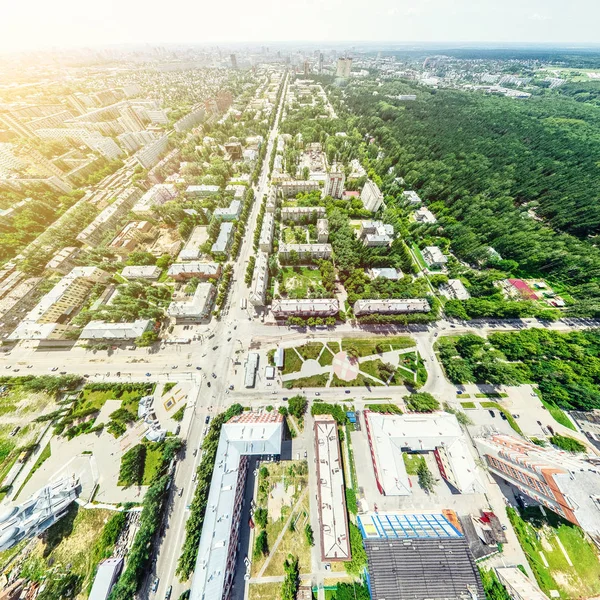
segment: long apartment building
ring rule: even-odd
[[[257,255],[250,288],[249,301],[256,306],[264,306],[266,299],[266,293],[268,286],[268,254],[262,250]]]
[[[323,196],[331,196],[332,198],[341,199],[343,194],[345,181],[345,175],[342,169],[337,170],[327,171]]]
[[[89,247],[93,247],[97,245],[108,231],[125,215],[142,196],[142,192],[139,188],[131,186],[127,188],[120,193],[113,203],[106,208],[78,235],[76,239]]]
[[[289,221],[298,222],[315,222],[319,219],[325,217],[326,211],[324,207],[283,207],[281,213],[281,218],[283,222]]]
[[[331,258],[333,250],[331,244],[289,244],[281,243],[279,249],[279,255],[281,260],[288,261],[295,256],[300,262],[307,260],[323,259],[327,259]]]
[[[426,299],[362,299],[356,301],[354,305],[354,313],[356,316],[372,314],[407,314],[421,312],[428,312],[432,309]]]
[[[125,257],[131,252],[135,250],[139,243],[152,239],[156,233],[156,229],[150,221],[134,221],[127,224],[110,243],[110,249],[121,256]]]
[[[325,317],[338,315],[339,309],[339,301],[336,299],[301,299],[297,300],[291,299],[279,299],[272,302],[272,312],[275,318],[286,318],[292,316],[313,317],[311,316]]]
[[[376,212],[380,208],[383,203],[384,198],[382,193],[376,184],[371,179],[367,179],[360,195],[364,208],[372,212]]]
[[[150,214],[153,207],[161,205],[176,197],[178,193],[174,184],[157,184],[147,191],[133,207],[132,212],[139,214]]]
[[[260,236],[259,241],[259,249],[263,252],[269,253],[272,252],[273,237],[275,221],[274,220],[274,213],[265,213],[262,224]]]
[[[156,140],[140,149],[134,156],[137,162],[145,169],[149,169],[155,166],[159,161],[163,153],[167,150],[169,141],[168,136],[164,135]]]
[[[282,181],[279,185],[280,190],[285,198],[295,196],[299,193],[304,192],[312,192],[320,189],[319,182],[312,180],[293,180],[289,181]]]
[[[600,467],[590,461],[556,449],[537,446],[527,441],[503,434],[494,434],[489,436],[476,438],[475,443],[479,452],[483,457],[490,472],[510,483],[526,495],[571,522],[579,526],[596,540],[600,540]]]

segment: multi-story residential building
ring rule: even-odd
[[[150,143],[157,139],[157,137],[155,133],[151,131],[140,131],[136,132],[126,132],[116,136],[119,142],[129,153],[134,153],[145,145]]]
[[[420,204],[422,201],[416,192],[411,190],[412,191],[405,191],[404,190],[403,195],[407,201],[408,200],[410,204]]]
[[[199,125],[204,120],[205,114],[205,108],[197,106],[189,113],[174,123],[174,128],[177,132],[181,132],[186,131],[195,127]]]
[[[213,215],[215,219],[222,221],[234,221],[239,219],[242,209],[242,203],[238,200],[233,200],[228,207],[218,208],[215,209]]]
[[[234,227],[233,223],[229,222],[222,222],[217,239],[211,248],[211,254],[226,255],[232,242]]]
[[[160,162],[148,172],[148,179],[151,183],[156,184],[162,183],[164,180],[164,175],[162,174],[162,170],[172,164],[176,162],[180,154],[180,150],[177,147],[168,153]]]
[[[207,279],[211,278],[218,279],[221,272],[221,265],[218,263],[206,263],[191,261],[193,262],[175,263],[170,266],[168,270],[168,276],[180,281],[193,278],[202,279]]]
[[[275,222],[273,213],[265,213],[263,220],[259,241],[259,247],[262,252],[270,253],[272,250],[274,228]]]
[[[131,186],[122,191],[114,202],[106,208],[77,236],[77,240],[89,247],[95,247],[102,239],[107,232],[132,208],[136,201],[141,198],[142,192],[139,188]]]
[[[121,276],[127,279],[140,279],[157,280],[160,276],[162,270],[160,267],[153,265],[143,265],[141,266],[126,266],[121,272]]]
[[[470,294],[460,279],[449,279],[447,283],[441,286],[440,287],[440,292],[445,296],[452,299],[462,300],[466,300],[470,298]]]
[[[132,212],[142,215],[145,214],[150,214],[152,211],[152,207],[164,204],[166,202],[176,197],[178,193],[174,184],[158,184],[149,189],[132,208]]]
[[[281,213],[281,220],[284,222],[290,221],[308,223],[314,223],[319,219],[325,217],[326,212],[325,207],[283,207]]]
[[[183,322],[195,322],[207,319],[210,315],[216,294],[216,288],[212,283],[206,282],[202,282],[197,285],[196,290],[192,293],[179,292],[174,297],[167,310],[168,316],[175,319],[176,323]]]
[[[493,434],[486,437],[479,437],[474,440],[479,453],[484,459],[490,472],[510,483],[527,496],[580,527],[596,540],[600,541],[600,472],[596,463],[550,447],[541,447],[519,438],[503,434]]]
[[[368,178],[361,192],[361,198],[364,208],[372,212],[377,212],[383,203],[384,198],[382,193],[376,184]]]
[[[150,169],[158,163],[161,157],[168,147],[169,139],[167,134],[144,146],[144,147],[137,152],[134,157],[141,166],[146,169]]]
[[[354,305],[354,313],[356,316],[372,314],[404,314],[420,312],[429,312],[431,309],[427,299],[362,299],[356,301]]]
[[[271,186],[267,194],[266,209],[266,213],[275,213],[278,205],[278,197],[276,188]]]
[[[32,130],[28,125],[24,123],[18,118],[14,116],[8,111],[0,111],[0,123],[5,128],[22,137],[33,139],[39,136]]]
[[[444,255],[440,248],[436,246],[426,246],[422,251],[422,256],[426,263],[429,268],[439,269],[444,267],[444,265],[448,262],[448,258]]]
[[[302,299],[298,300],[288,299],[282,300],[274,300],[272,304],[272,312],[275,318],[286,318],[292,316],[310,317],[315,316],[323,317],[334,316],[339,313],[339,301],[336,299]]]
[[[414,214],[415,221],[428,224],[433,224],[437,222],[437,219],[429,209],[425,207],[420,207]]]
[[[332,246],[329,244],[291,244],[281,243],[279,249],[279,255],[280,259],[287,262],[296,257],[301,262],[308,260],[325,259],[331,258],[332,254]]]
[[[327,172],[323,194],[323,196],[331,196],[332,198],[341,199],[343,194],[345,181],[345,175],[343,170],[336,170],[338,169]]]
[[[257,254],[250,290],[249,299],[250,303],[256,306],[264,306],[266,299],[266,293],[268,286],[268,254],[262,251]]]
[[[283,417],[276,411],[266,413],[246,412],[231,419],[222,426],[206,505],[212,508],[206,511],[190,592],[189,600],[230,600],[235,571],[245,487],[249,455],[264,455],[279,456],[281,452],[281,438],[283,429]]]
[[[76,247],[65,247],[54,254],[50,261],[47,263],[45,268],[50,271],[56,271],[64,275],[70,272],[75,266],[75,262],[77,258],[81,253],[81,249]]]
[[[69,329],[68,323],[76,311],[83,303],[94,285],[107,282],[111,275],[96,267],[76,267],[59,281],[50,292],[44,296],[9,337],[8,340],[31,339],[61,339]]]
[[[394,229],[392,225],[384,223],[380,221],[362,221],[359,231],[359,238],[362,239],[364,245],[368,247],[388,246],[393,242]]]
[[[138,132],[145,129],[145,125],[138,113],[134,108],[128,105],[124,105],[120,110],[120,115],[117,120],[125,132]]]
[[[152,239],[156,235],[156,230],[152,223],[148,221],[134,221],[127,224],[117,235],[111,242],[109,246],[112,251],[124,257],[130,254],[137,247],[139,243]]]
[[[339,58],[337,61],[336,73],[336,77],[346,78],[350,77],[351,70],[352,66],[352,58],[349,57],[345,58]]]
[[[168,125],[169,121],[168,117],[165,111],[161,109],[146,109],[146,114],[152,123],[157,124]]]
[[[185,191],[185,195],[189,197],[207,197],[219,194],[220,190],[219,186],[213,185],[189,185]]]
[[[90,321],[83,329],[79,339],[88,340],[108,340],[119,341],[134,340],[153,328],[153,321],[148,319],[139,319],[132,322],[126,322],[112,323],[98,320]]]
[[[291,180],[289,181],[283,181],[278,185],[285,199],[286,198],[293,197],[302,192],[312,192],[320,189],[319,182],[314,180]]]
[[[231,160],[241,160],[243,157],[243,150],[242,146],[240,142],[228,142],[224,144],[224,148],[226,152]]]
[[[329,232],[329,224],[327,219],[323,218],[317,220],[317,242],[320,244],[328,242]]]

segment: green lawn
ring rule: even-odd
[[[346,381],[339,379],[335,373],[334,373],[329,387],[359,387],[363,386],[368,387],[382,386],[382,384],[370,379],[359,373],[355,379],[350,381]]]
[[[319,364],[322,366],[328,366],[332,364],[334,356],[331,352],[327,346],[326,346],[321,354],[321,355],[318,360]]]
[[[600,593],[600,563],[596,549],[590,542],[586,540],[581,529],[567,522],[551,511],[546,511],[548,517],[544,518],[538,508],[527,509],[520,514],[516,510],[508,508],[507,512],[531,567],[542,590],[549,595],[550,590],[559,590],[560,598],[568,599],[597,597]],[[557,541],[561,542],[573,565],[569,565]],[[541,558],[542,551],[550,567],[546,567]]]
[[[367,356],[378,353],[377,346],[381,347],[385,351],[403,349],[415,346],[414,340],[408,336],[388,336],[376,338],[346,338],[342,340],[342,350],[347,350],[348,347],[354,347],[358,350],[359,356]]]
[[[537,395],[543,405],[554,419],[558,423],[572,430],[577,431],[574,425],[563,410],[557,406],[544,400],[542,395],[538,388],[533,388],[533,390]]]
[[[318,357],[323,347],[323,343],[319,342],[309,342],[305,344],[296,348],[297,350],[305,360],[316,360]]]
[[[283,282],[288,293],[291,297],[300,298],[307,298],[310,289],[316,289],[325,291],[321,284],[321,274],[318,268],[300,267],[295,267],[284,267],[281,269],[283,274]]]
[[[504,398],[508,397],[508,394],[504,393],[494,392],[490,392],[488,393],[477,393],[475,394],[475,398],[481,399],[482,398]]]
[[[372,376],[385,382],[387,381],[387,377],[382,377],[379,373],[380,367],[384,365],[384,362],[379,359],[373,360],[360,363],[359,367],[362,372]]]
[[[157,471],[161,463],[162,455],[162,449],[161,444],[153,443],[149,443],[145,445],[147,448],[144,466],[144,472],[142,482],[143,485],[149,485]]]
[[[418,264],[421,269],[425,270],[429,269],[423,257],[422,256],[421,252],[417,245],[413,243],[410,248],[414,251],[413,252],[417,259]]]
[[[296,352],[293,348],[289,348],[284,350],[284,361],[283,374],[287,374],[297,372],[301,369],[303,362]]]
[[[314,387],[325,387],[328,380],[329,376],[328,374],[320,374],[309,377],[301,378],[285,382],[283,386],[287,389],[297,388]]]
[[[463,409],[474,409],[476,408],[476,404],[473,402],[462,402],[460,403]]]
[[[331,351],[334,355],[340,352],[341,350],[340,342],[336,341],[333,342],[329,342],[328,341],[327,346]]]
[[[410,454],[403,452],[402,454],[406,469],[408,475],[417,475],[417,470],[420,464],[426,462],[423,456],[416,454]]]

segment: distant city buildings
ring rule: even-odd
[[[336,73],[336,77],[345,78],[350,77],[352,66],[352,58],[339,58],[337,61]]]

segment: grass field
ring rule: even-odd
[[[323,343],[319,342],[309,342],[305,344],[296,348],[296,349],[305,360],[316,360],[320,353],[323,347]]]
[[[595,547],[585,539],[582,530],[547,510],[547,518],[543,517],[538,508],[531,508],[522,512],[522,516],[513,509],[508,509],[509,516],[530,565],[542,590],[549,595],[550,590],[558,590],[562,599],[569,599],[597,597],[600,593],[600,563]],[[559,545],[559,540],[563,547],[573,566],[570,565]],[[550,567],[546,567],[541,556],[542,552]]]
[[[376,338],[346,338],[342,340],[342,350],[347,350],[349,346],[356,348],[360,357],[376,354],[378,353],[377,347],[379,347],[386,351],[410,348],[415,346],[414,340],[408,336],[387,336]]]
[[[319,364],[324,367],[324,366],[328,366],[332,364],[334,356],[327,346],[326,346],[320,356],[318,360]]]
[[[411,246],[411,248],[414,254],[417,259],[418,265],[422,270],[428,270],[428,267],[422,255],[420,250],[417,245],[413,243]]]
[[[462,402],[460,403],[463,409],[475,409],[476,407],[475,403],[473,402]]]
[[[248,590],[248,600],[280,600],[282,595],[280,595],[282,584],[280,583],[264,583],[266,584],[250,583]]]
[[[556,422],[572,430],[577,431],[574,425],[563,410],[557,406],[548,402],[544,400],[542,395],[538,388],[534,386],[533,390],[539,398],[542,404],[547,410]]]
[[[282,267],[284,285],[289,295],[298,298],[306,298],[310,289],[315,289],[324,290],[321,284],[321,274],[319,269],[306,267]]]
[[[159,444],[153,443],[146,444],[147,449],[144,466],[144,472],[142,482],[143,485],[149,485],[157,471],[161,463],[162,451]]]
[[[417,470],[420,464],[425,462],[425,460],[422,456],[415,454],[410,454],[403,452],[402,454],[406,469],[407,473],[410,475],[417,475]]]
[[[308,377],[300,378],[293,380],[284,382],[284,387],[287,389],[297,388],[314,387],[325,387],[329,378],[329,374],[321,374]]]
[[[382,386],[383,384],[366,377],[359,373],[356,378],[350,381],[341,380],[334,372],[330,385],[330,387],[362,387],[360,386],[371,387]]]
[[[292,348],[286,348],[284,351],[284,361],[283,374],[287,374],[296,372],[300,371],[303,363],[302,359],[298,356],[297,352]]]

